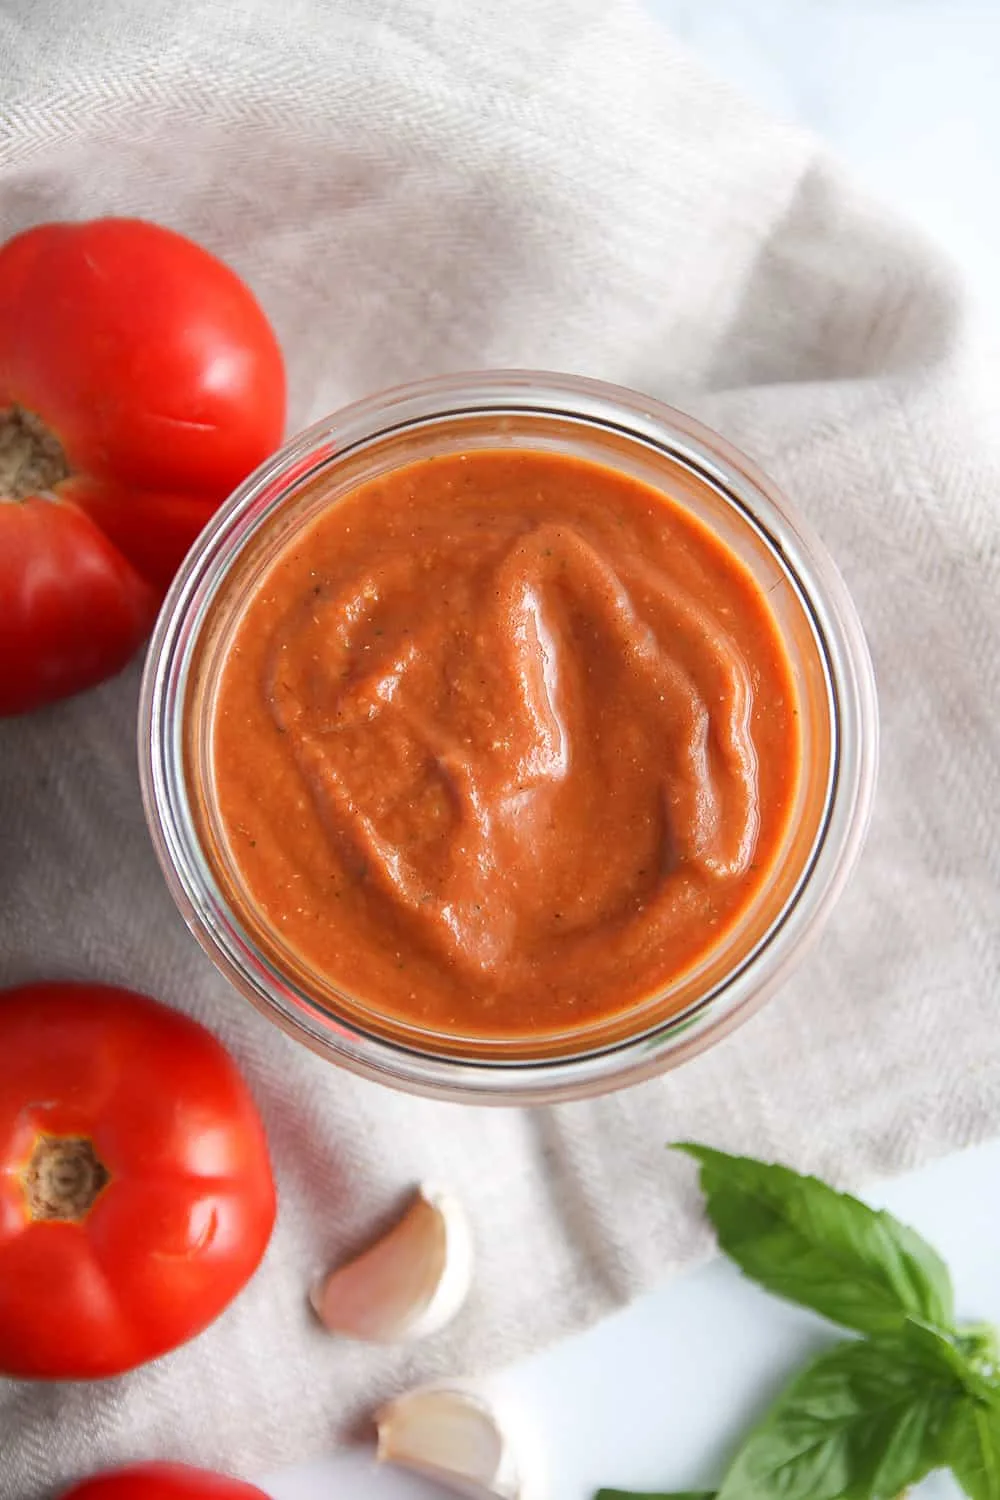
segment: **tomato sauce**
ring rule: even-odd
[[[296,960],[381,1016],[454,1037],[539,1037],[600,1022],[661,991],[710,954],[758,895],[778,852],[799,778],[800,744],[795,687],[777,625],[761,589],[728,546],[687,510],[645,482],[592,461],[544,451],[474,449],[412,462],[361,484],[294,534],[241,609],[214,698],[211,753],[217,814],[246,902]]]

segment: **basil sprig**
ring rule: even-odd
[[[946,1265],[922,1237],[890,1215],[787,1168],[685,1142],[678,1147],[697,1161],[707,1209],[721,1248],[749,1277],[770,1291],[861,1335],[832,1346],[792,1379],[738,1448],[717,1490],[638,1496],[619,1490],[600,1490],[596,1500],[892,1500],[936,1468],[949,1467],[971,1500],[1000,1500],[1000,1374],[995,1331],[983,1325],[955,1327],[952,1284]]]

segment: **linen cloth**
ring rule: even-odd
[[[532,1111],[475,1109],[415,1100],[348,1076],[295,1047],[226,987],[180,923],[155,864],[139,805],[133,738],[138,669],[86,697],[0,727],[0,983],[40,976],[87,976],[146,989],[204,1020],[237,1055],[265,1114],[281,1193],[280,1221],[264,1266],[247,1291],[204,1337],[135,1375],[91,1387],[0,1383],[0,1500],[34,1500],[67,1479],[121,1460],[167,1455],[253,1474],[316,1453],[359,1430],[373,1403],[423,1375],[484,1371],[587,1323],[708,1250],[692,1174],[664,1145],[681,1135],[785,1159],[850,1183],[899,1170],[993,1133],[1000,1125],[1000,669],[1000,466],[995,409],[1000,369],[938,257],[849,186],[812,139],[762,116],[705,75],[636,6],[597,0],[39,0],[5,0],[0,9],[0,227],[4,235],[46,218],[138,213],[171,224],[231,261],[260,295],[289,356],[293,427],[388,384],[462,367],[539,366],[601,376],[676,402],[711,422],[766,467],[819,530],[845,573],[868,629],[881,687],[883,762],[877,809],[863,864],[816,952],[778,999],[725,1043],[666,1078],[600,1101]],[[327,1339],[310,1320],[304,1293],[315,1272],[365,1241],[422,1176],[449,1184],[469,1206],[479,1249],[473,1298],[453,1327],[415,1350],[379,1350]]]

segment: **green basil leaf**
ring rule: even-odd
[[[942,1436],[941,1449],[942,1461],[950,1467],[966,1494],[974,1500],[1000,1500],[1000,1393],[991,1400],[969,1394],[957,1404],[951,1413]]]
[[[801,1175],[785,1167],[730,1155],[698,1144],[682,1143],[677,1146],[700,1163],[701,1184],[721,1248],[747,1275],[773,1293],[811,1309],[837,1323],[865,1334],[899,1331],[908,1315],[947,1330],[953,1319],[953,1295],[948,1269],[937,1254],[917,1233],[890,1216],[811,1177]]]
[[[988,1323],[960,1324],[954,1332],[954,1342],[972,1369],[986,1381],[991,1396],[997,1392],[994,1379],[1000,1367],[1000,1340],[997,1329]]]
[[[914,1359],[905,1336],[844,1342],[818,1358],[789,1384],[734,1457],[718,1495],[718,1500],[890,1500],[941,1464],[942,1434],[955,1405],[963,1399],[963,1389],[950,1365],[925,1352]]]
[[[594,1500],[715,1500],[716,1491],[658,1492],[636,1492],[603,1487],[594,1495]]]
[[[905,1353],[901,1356],[920,1363],[931,1370],[949,1370],[960,1385],[970,1394],[991,1399],[994,1391],[993,1383],[984,1371],[983,1353],[989,1346],[985,1337],[976,1329],[971,1336],[961,1331],[949,1334],[919,1320],[908,1318],[901,1335]]]

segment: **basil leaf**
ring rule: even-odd
[[[595,1493],[594,1500],[715,1500],[716,1491],[660,1492],[635,1492],[610,1488],[602,1488]]]
[[[986,1380],[991,1395],[996,1394],[996,1388],[993,1379],[1000,1367],[1000,1342],[997,1329],[988,1323],[958,1325],[954,1335],[954,1343],[975,1373]]]
[[[926,1352],[913,1359],[908,1341],[902,1336],[844,1342],[818,1358],[790,1383],[740,1449],[725,1476],[717,1500],[892,1500],[942,1462],[942,1434],[955,1405],[963,1399],[962,1387],[949,1365]]]
[[[977,1329],[971,1336],[960,1330],[953,1334],[948,1334],[916,1319],[908,1318],[902,1333],[906,1358],[921,1362],[928,1368],[950,1370],[957,1382],[971,1395],[992,1400],[995,1389],[991,1380],[984,1370],[983,1352],[989,1348],[986,1338]]]
[[[967,1495],[974,1500],[1000,1500],[1000,1408],[997,1397],[991,1400],[968,1394],[953,1410],[942,1437],[941,1458],[951,1469]]]
[[[908,1316],[949,1329],[953,1316],[953,1295],[948,1269],[934,1250],[916,1233],[890,1216],[809,1176],[803,1176],[787,1168],[727,1154],[698,1144],[681,1143],[677,1146],[700,1163],[702,1188],[721,1248],[750,1277],[773,1293],[813,1310],[835,1322],[862,1333],[879,1334],[899,1330]]]

